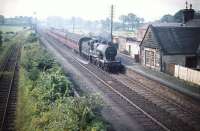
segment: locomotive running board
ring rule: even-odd
[[[90,63],[89,62],[81,59],[79,58],[74,58],[77,60],[82,63],[86,65]]]

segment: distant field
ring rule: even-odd
[[[128,37],[126,36],[133,37],[137,34],[135,32],[131,31],[115,31],[113,34],[117,36],[125,36]]]
[[[17,32],[21,30],[23,30],[23,26],[6,26],[2,25],[4,26],[0,26],[0,30],[4,32],[12,32],[10,31],[14,32]]]

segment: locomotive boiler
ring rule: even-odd
[[[86,58],[92,63],[105,70],[111,72],[116,72],[120,70],[121,70],[122,66],[120,61],[116,60],[117,50],[115,46],[111,43],[104,40],[93,38],[88,37],[84,37],[80,39],[79,44],[79,51],[80,55],[84,56]]]

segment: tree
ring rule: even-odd
[[[110,29],[110,19],[108,18],[105,19],[107,20],[101,20],[101,24],[103,29],[105,29],[105,31],[109,31]]]
[[[182,22],[183,20],[183,10],[179,10],[176,14],[175,12],[174,19],[174,21],[177,22]]]
[[[132,13],[129,13],[128,16],[128,21],[129,29],[130,27],[132,31],[133,29],[138,27],[140,24],[144,22],[144,19],[139,17]]]
[[[183,10],[180,10],[173,15],[173,16],[169,14],[164,15],[160,20],[162,22],[176,22],[180,23],[183,22]]]
[[[174,16],[167,14],[163,16],[160,20],[162,22],[178,22],[179,23],[183,22],[183,16],[184,18],[183,11],[185,10],[180,10],[174,14]],[[197,12],[196,10],[195,15],[196,18],[200,18],[200,13],[198,10]]]
[[[125,30],[126,30],[127,27],[127,30],[131,30],[129,29],[133,30],[139,26],[140,24],[144,22],[144,19],[139,17],[132,13],[127,14],[129,15],[121,15],[119,18],[121,25],[122,29]],[[119,23],[118,26],[119,27],[120,27]]]
[[[136,19],[135,28],[139,27],[143,22],[144,24],[144,18],[136,17]]]
[[[132,13],[129,13],[128,15],[128,19],[129,29],[130,27],[132,31],[133,30],[135,26],[137,19],[136,15]]]
[[[126,23],[128,19],[129,18],[125,15],[121,15],[119,18],[120,22],[121,20],[122,25],[122,29],[125,30],[126,28]]]
[[[168,14],[166,15],[164,15],[161,19],[160,21],[163,22],[174,22],[174,17],[172,15]]]
[[[0,24],[4,24],[4,22],[5,20],[3,15],[0,15]]]

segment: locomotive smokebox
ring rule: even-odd
[[[100,52],[101,56],[102,54],[104,59],[105,57],[105,59],[110,61],[114,61],[117,54],[117,50],[114,46],[105,44],[102,44],[97,47],[97,51]]]

